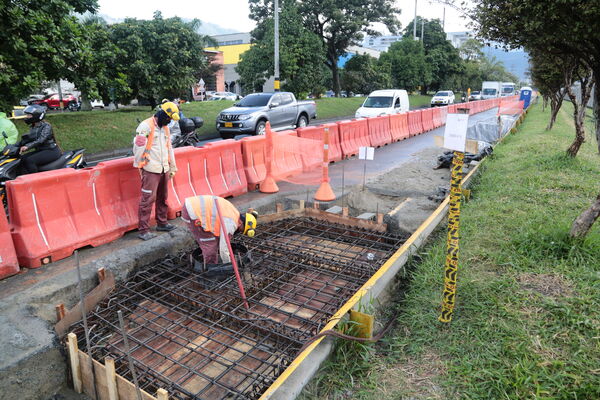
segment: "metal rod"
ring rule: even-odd
[[[95,369],[92,356],[87,318],[85,307],[80,268],[80,264],[78,250],[75,250],[75,258],[77,273],[79,293],[80,305],[80,310],[82,315],[86,344],[87,352],[90,364],[90,370],[92,373],[92,380],[94,391],[94,398],[99,399],[96,382]]]
[[[130,372],[131,372],[136,390],[137,399],[142,400],[142,396],[137,377],[134,364],[131,355],[128,341],[121,310],[116,313],[118,314],[119,324],[121,331],[126,355],[128,360]]]

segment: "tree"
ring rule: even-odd
[[[380,63],[373,57],[367,54],[362,55],[355,55],[346,62],[344,69],[341,75],[341,87],[348,92],[361,93],[367,94],[375,90],[387,88],[391,87],[391,65],[388,63]]]
[[[380,59],[380,63],[386,63],[390,65],[391,75],[393,86],[405,89],[409,91],[414,91],[421,85],[428,85],[431,80],[431,74],[430,67],[426,60],[424,49],[421,42],[413,40],[412,37],[404,37],[402,40],[394,43],[389,47],[388,51],[381,54]]]
[[[9,111],[18,99],[27,95],[44,80],[57,80],[65,76],[69,56],[82,47],[84,43],[79,23],[72,13],[94,12],[98,6],[96,0],[49,0],[38,2],[22,0],[0,2],[0,18],[2,25],[0,32],[0,109]]]
[[[306,0],[302,1],[292,0],[281,1],[284,10],[289,4],[296,4],[304,26],[319,37],[323,43],[325,50],[325,63],[331,71],[333,80],[333,89],[337,96],[340,91],[340,85],[338,65],[338,59],[346,53],[349,46],[358,44],[362,37],[362,32],[372,35],[381,34],[370,28],[375,23],[384,23],[390,32],[395,33],[400,26],[397,15],[401,11],[395,7],[393,0],[356,0],[352,1],[344,0]],[[250,17],[259,23],[268,18],[272,18],[273,4],[271,0],[249,0],[250,8]]]
[[[530,51],[530,68],[531,78],[535,87],[538,89],[544,98],[549,100],[551,109],[549,122],[545,130],[551,130],[555,122],[558,113],[562,105],[566,92],[564,74],[557,61],[553,56],[542,52]]]
[[[185,97],[188,93],[189,89],[195,82],[195,74],[207,65],[207,58],[204,54],[204,48],[208,42],[207,38],[198,34],[196,30],[200,22],[196,20],[189,22],[183,22],[179,17],[163,19],[160,12],[156,12],[152,20],[127,19],[122,23],[111,25],[111,38],[113,42],[121,50],[115,61],[115,66],[125,74],[132,97],[141,97],[150,100],[151,107],[155,107],[159,99],[166,98]]]
[[[460,58],[458,50],[452,46],[451,42],[446,39],[446,35],[441,25],[440,21],[436,19],[430,20],[417,17],[416,21],[417,25],[417,36],[421,37],[421,30],[423,27],[423,45],[425,57],[431,74],[429,82],[421,82],[422,93],[426,94],[428,89],[436,91],[443,88],[444,84],[449,81],[452,76],[463,72],[463,65]],[[404,29],[404,34],[406,38],[412,38],[413,28],[415,22],[414,20]]]
[[[323,79],[323,71],[321,67],[324,61],[324,53],[321,41],[317,36],[303,27],[297,9],[294,4],[289,4],[280,15],[280,76],[283,89],[292,92],[298,97],[302,97],[309,93],[320,90]],[[252,33],[254,43],[250,49],[243,53],[236,70],[240,75],[243,85],[248,86],[249,91],[260,91],[268,78],[274,75],[274,24],[272,19],[267,19],[260,23]]]
[[[597,28],[597,23],[600,18],[600,3],[596,1],[582,0],[544,1],[532,0],[479,0],[470,13],[472,18],[477,23],[479,34],[486,39],[502,42],[513,48],[521,47],[551,54],[557,57],[572,57],[592,71],[594,79],[598,80],[600,76],[600,32]],[[583,236],[599,216],[600,196],[598,196],[593,205],[575,220],[571,233],[572,237]],[[596,137],[598,150],[600,153],[600,90],[595,90],[593,104],[596,123]]]

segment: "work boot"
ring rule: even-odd
[[[138,238],[139,238],[145,241],[149,240],[155,237],[156,237],[156,235],[152,233],[148,232],[138,233]]]
[[[168,232],[172,231],[172,230],[176,229],[176,226],[168,223],[164,225],[157,225],[156,229],[157,231]]]

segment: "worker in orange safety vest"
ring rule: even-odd
[[[139,218],[138,237],[143,240],[148,240],[156,236],[150,230],[149,221],[153,205],[155,205],[155,212],[157,223],[156,231],[163,231],[167,232],[173,230],[175,226],[167,222],[167,213],[168,181],[173,178],[177,170],[174,153],[172,148],[168,124],[173,120],[178,121],[180,118],[178,106],[171,102],[164,102],[153,116],[141,122],[137,129],[133,144],[134,166],[139,169],[141,180],[141,198],[138,213]]]
[[[240,232],[250,237],[254,237],[258,214],[254,211],[246,213],[240,213],[232,203],[221,197],[210,195],[202,195],[186,198],[182,212],[182,218],[188,225],[191,232],[201,249],[205,264],[218,264],[220,254],[222,264],[231,262],[223,230],[231,238],[235,232]],[[225,225],[222,228],[217,211],[217,201]]]

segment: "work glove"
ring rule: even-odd
[[[136,146],[141,147],[146,145],[147,139],[144,135],[136,135],[134,142]]]

